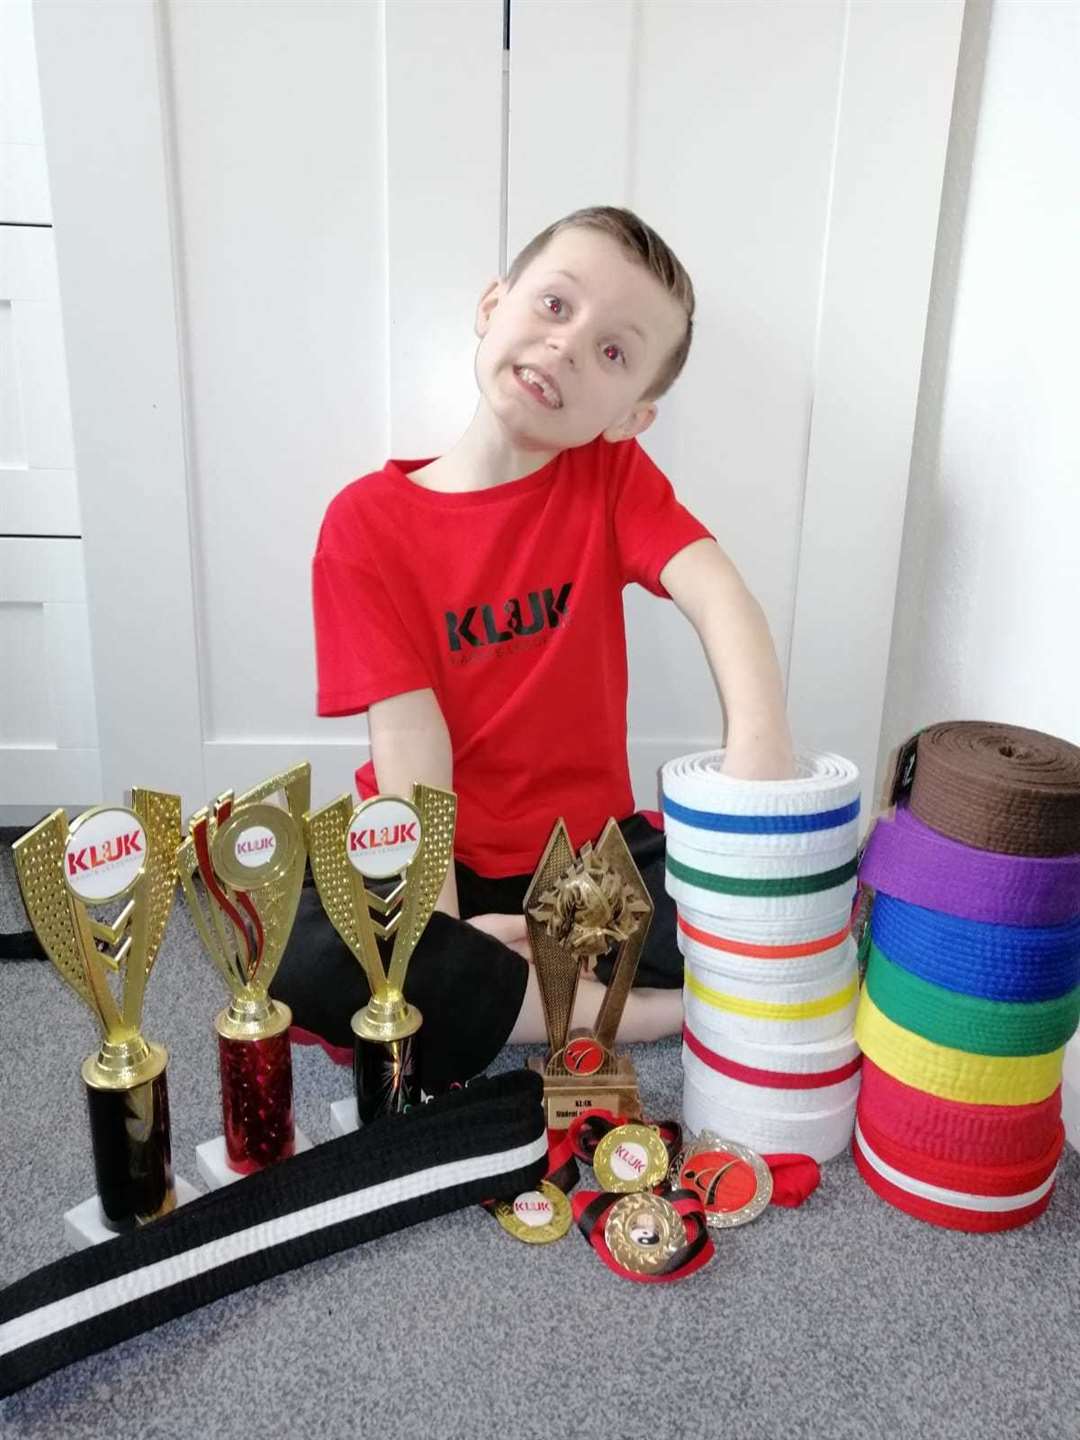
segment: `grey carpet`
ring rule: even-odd
[[[671,1287],[635,1286],[608,1273],[576,1230],[554,1247],[528,1247],[512,1240],[480,1208],[423,1225],[249,1289],[65,1370],[0,1404],[3,1433],[69,1440],[119,1433],[142,1437],[452,1437],[732,1437],[736,1440],[871,1440],[875,1437],[1069,1437],[1080,1435],[1080,1158],[1069,1149],[1048,1215],[1026,1230],[991,1238],[937,1231],[888,1208],[863,1187],[848,1156],[827,1165],[820,1190],[798,1211],[769,1210],[758,1222],[720,1238],[716,1259],[699,1275]],[[78,1062],[96,1043],[91,1021],[46,963],[0,963],[4,1103],[0,1115],[0,1284],[64,1253],[62,1213],[94,1190]],[[168,1045],[174,1162],[179,1173],[196,1183],[195,1145],[220,1131],[212,1018],[224,997],[179,904],[148,989],[144,1029]],[[316,1142],[329,1137],[328,1102],[349,1092],[349,1075],[318,1050],[294,1048],[297,1120]],[[654,1117],[677,1114],[680,1091],[678,1044],[634,1048],[646,1106]],[[521,1050],[506,1052],[495,1069],[523,1063]]]

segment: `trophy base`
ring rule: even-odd
[[[355,1096],[350,1096],[331,1103],[330,1108],[330,1128],[334,1137],[339,1137],[356,1131],[359,1127],[358,1109]]]
[[[65,1238],[73,1249],[84,1249],[115,1237],[119,1232],[106,1226],[103,1219],[99,1197],[96,1193],[63,1215]],[[176,1207],[199,1197],[200,1192],[192,1185],[178,1175],[174,1180]]]
[[[213,1191],[246,1177],[244,1173],[234,1170],[228,1162],[224,1135],[220,1135],[209,1141],[204,1142],[196,1147],[197,1166],[202,1180]],[[294,1132],[294,1155],[312,1148],[312,1141],[297,1127]]]
[[[587,1076],[547,1073],[545,1059],[534,1056],[527,1061],[528,1068],[540,1074],[544,1083],[543,1101],[548,1127],[565,1130],[580,1112],[594,1108],[604,1109],[637,1120],[643,1118],[635,1071],[627,1056],[617,1056],[615,1069],[609,1073]]]

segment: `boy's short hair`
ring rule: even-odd
[[[681,372],[686,361],[692,340],[695,299],[692,282],[685,268],[659,234],[630,210],[616,207],[598,206],[579,209],[561,218],[541,231],[521,250],[512,263],[507,274],[508,288],[512,288],[525,269],[556,234],[565,229],[575,227],[596,229],[613,237],[622,247],[629,257],[645,265],[686,312],[687,322],[685,334],[667,355],[652,383],[640,399],[652,401],[665,394]]]

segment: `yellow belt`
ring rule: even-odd
[[[862,1052],[890,1076],[915,1089],[945,1099],[983,1105],[1016,1105],[1037,1103],[1049,1097],[1061,1082],[1065,1046],[1037,1056],[990,1056],[969,1053],[934,1043],[901,1027],[881,1012],[864,988],[856,1016],[854,1036]]]

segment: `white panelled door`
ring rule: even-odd
[[[347,789],[367,747],[363,721],[316,719],[308,563],[331,495],[387,458],[437,456],[457,438],[475,409],[473,313],[482,288],[538,229],[578,205],[625,204],[658,228],[688,266],[699,298],[691,361],[643,442],[731,554],[766,608],[789,678],[789,702],[800,743],[844,751],[870,773],[876,752],[913,416],[962,8],[958,0],[818,0],[511,0],[506,54],[503,0],[372,0],[372,4],[102,2],[94,7],[35,7],[84,519],[105,785],[174,783],[190,808],[225,786],[243,787],[293,759],[311,757],[316,802]],[[631,740],[638,802],[655,803],[655,768],[666,756],[718,743],[722,732],[713,686],[692,633],[672,607],[631,594]],[[102,285],[109,295],[107,325],[87,300]],[[114,565],[116,535],[124,536],[124,575]]]
[[[82,547],[61,320],[30,0],[7,0],[0,8],[0,824],[29,822],[51,804],[92,804],[101,789]]]

